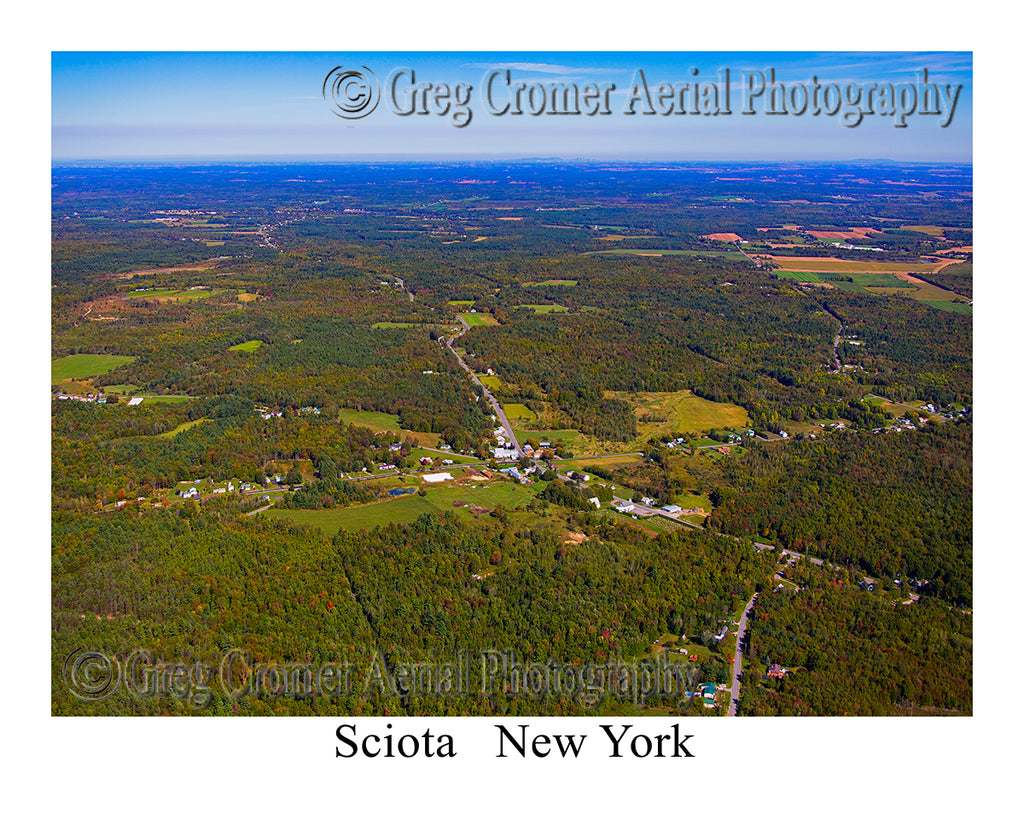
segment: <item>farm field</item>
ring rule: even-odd
[[[536,314],[546,314],[554,312],[567,312],[568,308],[564,306],[556,304],[529,304],[521,306],[532,309]]]
[[[467,507],[472,504],[491,512],[499,504],[510,510],[524,505],[534,497],[535,489],[506,481],[498,481],[485,484],[452,483],[425,485],[427,496],[405,495],[364,505],[330,510],[303,510],[271,509],[261,514],[317,527],[330,537],[342,529],[353,531],[396,523],[409,523],[424,514],[441,511],[454,511],[461,516],[472,517],[474,513]],[[465,505],[455,506],[456,501],[462,501]]]
[[[673,502],[685,509],[692,508],[700,508],[708,512],[712,510],[713,506],[708,495],[706,494],[697,495],[697,494],[688,493],[675,496]]]
[[[486,375],[480,375],[478,378],[482,385],[486,387],[487,389],[492,391],[500,389],[503,384],[498,376]]]
[[[183,290],[171,288],[134,291],[125,294],[125,298],[146,298],[170,301],[189,301],[201,299],[227,292],[226,290]]]
[[[537,417],[534,412],[524,405],[520,403],[509,403],[502,404],[502,408],[510,422],[521,421],[529,421]]]
[[[934,225],[902,225],[900,229],[914,231],[937,237],[942,236],[946,228]]]
[[[842,272],[774,270],[779,277],[803,283],[826,285],[850,292],[857,292],[880,296],[903,296],[914,299],[937,309],[968,314],[972,312],[971,305],[961,302],[955,302],[951,299],[957,295],[921,279],[911,281],[892,273],[853,271]],[[846,277],[853,281],[844,281]]]
[[[781,278],[792,280],[802,283],[825,284],[831,284],[814,272],[799,271],[777,270],[775,273]]]
[[[166,440],[172,439],[181,433],[210,420],[207,418],[201,418],[195,420],[184,422],[172,430],[156,435],[155,438]]]
[[[645,441],[653,436],[662,434],[696,432],[716,428],[749,426],[750,420],[746,411],[741,407],[731,404],[714,402],[698,397],[688,390],[678,392],[662,393],[638,393],[616,392],[611,395],[633,404],[640,431],[637,441]],[[648,414],[668,419],[664,421],[643,422],[638,420]]]
[[[352,424],[368,428],[374,431],[387,432],[401,432],[398,416],[374,411],[360,411],[344,408],[339,411],[338,419],[340,423],[348,425]]]
[[[51,384],[73,378],[86,378],[104,374],[122,365],[129,364],[137,359],[133,356],[93,354],[76,354],[51,361]]]
[[[599,466],[612,467],[640,463],[643,459],[641,455],[625,454],[611,454],[596,456],[579,456],[559,461],[553,463],[559,468],[565,468],[585,470],[590,466]]]
[[[544,281],[532,282],[534,281],[522,282],[522,285],[526,287],[535,286],[574,286],[577,284],[577,280],[562,279],[549,279]]]
[[[576,444],[582,434],[576,429],[535,429],[525,422],[518,422],[510,420],[517,437],[521,441],[528,438],[535,438],[539,441],[543,441],[555,443],[559,442],[576,453]]]
[[[262,346],[263,342],[259,340],[251,340],[233,346],[228,349],[233,351],[246,352],[252,352]]]
[[[817,257],[771,256],[765,257],[787,271],[832,272],[846,274],[861,272],[888,272],[927,273],[936,269],[944,263],[879,262],[869,261],[858,261]]]
[[[740,260],[745,258],[741,252],[729,250],[686,250],[664,249],[629,249],[618,248],[611,250],[589,252],[583,255],[620,255],[657,257],[666,256],[712,256]]]
[[[633,440],[622,442],[612,442],[599,440],[574,429],[533,428],[542,424],[549,424],[553,421],[545,412],[535,424],[530,419],[513,416],[508,407],[522,406],[502,404],[519,440],[529,437],[541,440],[560,441],[577,457],[585,457],[607,453],[628,453],[642,450],[650,438],[668,434],[675,434],[730,427],[738,428],[750,426],[750,419],[745,410],[735,405],[708,401],[685,391],[668,393],[648,393],[606,392],[606,396],[622,399],[631,404],[638,419],[650,414],[663,420],[646,422],[638,420],[638,434]],[[708,439],[707,444],[717,443]]]
[[[493,315],[488,313],[460,313],[459,315],[470,327],[477,326],[491,326],[499,324],[497,320]]]
[[[946,311],[965,314],[971,314],[973,311],[972,305],[961,302],[956,302],[941,300],[932,300],[922,298],[918,300],[925,304],[934,308]]]

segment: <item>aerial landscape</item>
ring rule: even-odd
[[[51,174],[51,670],[53,715],[656,716],[960,716],[973,714],[973,170],[968,160],[563,158],[134,159],[54,157]]]

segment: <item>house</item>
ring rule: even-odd
[[[716,704],[715,701],[715,695],[717,691],[717,688],[714,683],[709,682],[703,684],[698,687],[697,692],[703,697],[703,703],[705,708],[714,708]]]
[[[422,457],[419,459],[419,463],[424,466],[429,465],[433,465],[433,460],[428,457]]]
[[[767,676],[771,678],[780,679],[784,677],[787,673],[787,669],[782,667],[776,663],[772,663],[768,669]]]
[[[599,498],[595,497],[588,498],[588,502],[592,503],[597,509],[601,509]]]
[[[641,498],[641,504],[648,506],[653,506],[656,501],[652,498],[645,496]]]
[[[636,506],[630,501],[615,500],[612,504],[617,511],[624,513],[628,513],[633,511]]]

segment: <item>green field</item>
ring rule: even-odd
[[[448,304],[450,306],[463,307],[471,307],[475,304],[475,300],[457,300],[453,301],[449,301]]]
[[[254,351],[263,345],[263,342],[259,340],[250,340],[230,347],[229,349],[233,351],[246,352],[246,353]]]
[[[546,314],[554,312],[567,312],[568,308],[561,305],[553,304],[530,304],[521,306],[529,308],[538,314]]]
[[[183,290],[171,288],[157,289],[134,291],[125,294],[125,298],[141,298],[146,297],[150,298],[187,301],[201,299],[228,292],[224,290],[213,291],[211,290]]]
[[[789,279],[804,283],[824,283],[823,279],[819,277],[817,273],[800,271],[777,270],[773,272],[781,278]]]
[[[613,443],[588,436],[576,430],[529,429],[529,425],[521,421],[512,422],[517,436],[551,440],[562,440],[576,457],[585,457],[602,453],[629,453],[643,450],[650,438],[670,434],[694,433],[715,428],[749,428],[749,417],[744,409],[733,404],[708,401],[685,390],[671,393],[649,393],[605,392],[606,396],[622,399],[631,404],[638,419],[638,435],[633,440]],[[645,421],[639,420],[649,415],[667,420]],[[718,444],[708,439],[707,444]]]
[[[368,428],[374,431],[400,432],[399,416],[395,415],[370,411],[360,411],[344,408],[339,411],[339,422],[347,425],[352,424]]]
[[[488,313],[460,313],[459,316],[464,319],[467,325],[471,327],[476,326],[497,325],[498,323],[494,316]]]
[[[423,514],[441,511],[454,511],[462,517],[470,518],[474,515],[465,506],[455,507],[454,501],[464,501],[490,510],[499,504],[510,510],[525,505],[534,495],[533,486],[522,486],[504,480],[473,486],[460,486],[451,484],[425,485],[427,496],[406,495],[365,505],[331,510],[293,510],[271,509],[261,514],[317,527],[331,537],[341,529],[355,530],[385,526],[390,523],[410,523]]]
[[[375,323],[370,327],[373,329],[408,329],[423,326],[422,324],[406,322],[390,322],[384,321]]]
[[[698,495],[689,493],[674,496],[673,503],[685,509],[692,508],[700,508],[709,512],[712,510],[713,506],[707,494]]]
[[[492,391],[502,388],[501,387],[502,382],[498,376],[482,375],[477,377],[483,386]]]
[[[118,385],[109,385],[104,387],[103,390],[105,394],[121,395],[131,395],[141,389],[138,386],[130,384],[122,384]]]
[[[211,419],[205,418],[201,418],[196,420],[184,422],[172,430],[155,436],[157,438],[166,440],[174,438],[179,434]]]
[[[748,426],[750,422],[746,410],[733,404],[709,401],[692,394],[688,389],[679,392],[661,393],[634,393],[616,392],[613,396],[631,403],[638,418],[639,439],[646,440],[656,434],[698,432],[709,429]],[[647,422],[640,420],[649,414],[667,420]]]
[[[771,256],[771,260],[781,267],[791,271],[806,271],[839,273],[843,275],[851,275],[857,273],[884,273],[888,272],[927,273],[933,271],[938,265],[934,263],[905,262],[860,261],[837,259],[829,257],[809,257]]]
[[[920,302],[934,308],[948,312],[967,314],[971,314],[973,311],[972,305],[962,302],[942,301],[919,299]]]
[[[76,354],[51,361],[51,383],[55,383],[72,378],[85,378],[104,374],[120,366],[132,363],[137,359],[133,356],[111,355]]]
[[[170,296],[182,291],[175,288],[153,288],[155,289],[138,290],[129,292],[125,294],[125,298],[150,297],[157,298]]]
[[[519,403],[508,403],[501,406],[510,422],[519,421],[529,421],[537,417],[534,412],[524,405]]]
[[[919,284],[900,279],[890,273],[855,271],[829,272],[815,272],[803,270],[775,270],[775,274],[782,278],[804,283],[826,283],[844,291],[866,293],[878,296],[907,296],[936,309],[965,314],[972,314],[972,305],[962,302],[949,300],[947,296],[956,295],[929,283]],[[853,281],[844,281],[847,277]]]
[[[575,280],[559,279],[549,279],[544,281],[534,282],[523,282],[522,286],[526,287],[535,286],[575,286],[578,282]]]

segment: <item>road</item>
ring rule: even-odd
[[[414,296],[412,292],[407,288],[403,279],[395,277],[398,284],[403,291],[408,295],[411,304],[414,300]]]
[[[746,628],[747,616],[752,609],[758,596],[755,592],[742,613],[739,621],[733,667],[733,673],[730,694],[730,701],[727,716],[736,716],[738,705],[740,686],[740,678],[742,667],[742,646]]]
[[[474,372],[454,349],[452,343],[466,333],[469,329],[467,322],[460,316],[455,316],[464,328],[452,338],[445,339],[445,346],[456,358],[461,366],[470,376],[474,384],[479,385],[494,412],[495,416],[504,428],[507,438],[511,441],[512,447],[520,458],[525,456],[521,447],[499,403],[481,382]]]

